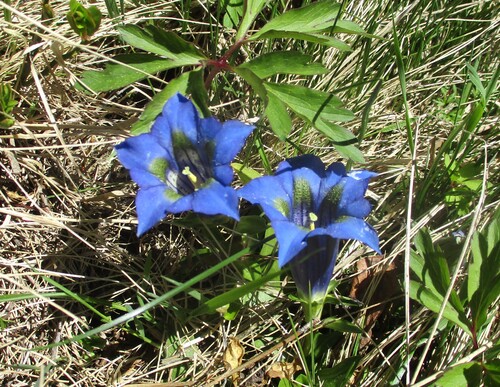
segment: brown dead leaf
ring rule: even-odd
[[[292,379],[294,373],[301,370],[302,368],[298,361],[295,359],[292,363],[284,362],[274,363],[267,372],[269,378]]]
[[[236,368],[241,365],[244,353],[244,349],[237,338],[231,337],[228,344],[223,356],[224,363],[227,370],[231,370]],[[232,375],[233,383],[236,387],[238,385],[239,373],[235,373]]]
[[[371,331],[376,322],[381,316],[387,306],[387,301],[402,292],[398,280],[398,274],[401,270],[393,261],[387,265],[379,265],[374,268],[372,267],[384,259],[382,256],[372,256],[357,261],[357,270],[359,274],[353,278],[349,297],[365,302],[368,308],[366,312],[365,327],[366,332],[371,336]],[[361,347],[365,346],[370,341],[364,337],[361,342]],[[371,285],[377,287],[374,289],[370,289]],[[368,293],[369,289],[372,293],[371,297]]]

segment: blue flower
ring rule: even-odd
[[[340,239],[357,239],[380,253],[378,236],[373,228],[362,219],[370,213],[371,206],[364,196],[370,179],[377,174],[364,170],[352,171],[348,173],[342,163],[335,163],[326,168],[318,157],[311,155],[304,155],[281,162],[274,176],[266,176],[255,179],[239,190],[239,196],[254,204],[259,204],[270,220],[279,244],[278,260],[280,267],[289,264],[300,295],[309,300],[318,301],[324,298],[332,275],[338,252]]]
[[[178,213],[190,210],[207,215],[221,214],[239,220],[237,193],[230,185],[233,179],[233,172],[230,163],[243,146],[246,139],[255,127],[233,120],[221,123],[213,117],[200,118],[194,105],[181,94],[176,94],[167,101],[161,113],[156,119],[150,132],[129,138],[115,147],[119,161],[130,171],[131,178],[140,186],[136,198],[136,207],[138,218],[137,236],[142,235],[165,217],[169,213]]]

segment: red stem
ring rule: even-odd
[[[246,41],[245,39],[241,39],[236,42],[225,52],[223,56],[218,59],[214,60],[209,60],[205,63],[209,66],[213,66],[205,81],[205,88],[208,90],[215,76],[220,72],[224,70],[230,70],[231,66],[228,63],[229,58],[231,57],[233,53],[237,51]]]

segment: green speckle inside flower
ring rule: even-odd
[[[305,206],[308,208],[310,208],[312,202],[311,191],[310,186],[308,181],[304,179],[296,179],[294,182],[294,207],[299,206]]]
[[[340,201],[342,195],[343,189],[343,184],[339,184],[335,186],[328,192],[328,193],[325,198],[329,205],[336,207]]]
[[[172,134],[172,141],[174,149],[179,148],[193,148],[193,146],[191,142],[187,136],[182,132],[178,131],[173,131]]]
[[[290,209],[288,204],[285,200],[280,198],[276,198],[274,201],[274,207],[279,211],[286,217],[288,218],[290,215]]]
[[[175,201],[181,198],[183,196],[173,190],[169,189],[164,190],[164,194],[169,201]]]
[[[149,172],[158,178],[163,182],[167,181],[166,180],[166,173],[169,166],[169,164],[167,160],[163,158],[155,158],[151,163],[148,168]]]

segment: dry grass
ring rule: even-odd
[[[287,359],[300,358],[299,340],[293,331],[301,325],[301,309],[276,286],[269,285],[261,294],[268,296],[247,304],[232,322],[213,315],[182,321],[182,311],[196,306],[196,295],[210,297],[225,290],[224,278],[241,279],[238,266],[228,266],[220,274],[140,318],[87,339],[48,348],[43,347],[88,331],[176,287],[170,280],[189,279],[225,256],[224,250],[200,260],[197,251],[207,243],[202,232],[168,221],[140,240],[135,237],[136,220],[133,203],[135,188],[112,154],[112,146],[122,140],[152,94],[149,86],[142,84],[95,96],[75,91],[72,85],[80,71],[98,66],[106,58],[122,51],[111,22],[106,18],[90,45],[81,44],[64,19],[67,1],[51,1],[57,18],[49,25],[42,24],[38,2],[13,2],[12,24],[0,18],[0,82],[12,84],[19,102],[13,113],[17,124],[0,132],[0,324],[0,378],[5,386],[43,385],[116,386],[165,382],[164,386],[229,384],[230,374],[225,370],[222,356],[230,337],[237,337],[245,349],[240,384],[251,386],[271,384],[265,373],[272,364]],[[369,136],[363,143],[368,168],[381,172],[370,193],[376,204],[373,222],[380,234],[385,257],[372,266],[384,268],[403,259],[406,238],[412,238],[405,230],[407,179],[412,163],[403,127],[404,118],[396,66],[370,60],[364,74],[385,73],[387,77],[370,115]],[[409,104],[418,134],[416,169],[424,175],[439,147],[454,125],[436,114],[434,101],[442,89],[464,83],[464,58],[472,62],[476,56],[467,56],[468,47],[474,45],[478,57],[499,41],[492,42],[498,21],[470,32],[470,42],[459,46],[452,44],[408,71]],[[363,356],[363,385],[381,385],[393,378],[404,348],[405,325],[401,319],[402,292],[390,299],[378,326],[359,354]],[[183,24],[180,1],[135,6],[128,2],[123,21],[129,23],[161,19],[176,26]],[[440,201],[421,211],[412,232],[429,225],[436,239],[469,223],[473,214],[451,221],[446,218],[447,207]],[[340,71],[317,80],[317,88],[333,90],[355,82],[364,42],[357,42],[355,51],[344,59]],[[340,288],[348,291],[353,278],[360,274],[355,263],[363,252],[349,244],[334,272]],[[193,6],[191,17],[199,15],[199,22],[188,21],[185,36],[202,44],[208,37],[208,11],[199,3]],[[325,140],[311,133],[301,136],[296,128],[298,145],[323,157],[326,163],[339,158]],[[369,296],[377,292],[379,280],[373,281],[362,301],[367,308],[340,307],[340,313],[361,325],[373,306]],[[439,364],[428,365],[431,374],[456,361],[456,352],[467,345],[467,338],[457,331],[451,337],[448,353]],[[411,324],[412,340],[419,340],[429,331],[430,313],[415,306]],[[374,87],[366,83],[354,97],[352,89],[342,91],[350,108],[360,113]],[[492,114],[481,125],[490,153],[497,151],[500,139],[487,133],[498,129],[498,117]],[[328,358],[339,360],[351,356],[358,339],[353,335],[329,351]],[[362,20],[372,20],[378,2],[361,2],[359,7],[352,5],[348,11]],[[270,139],[265,148],[273,165],[289,154],[290,149]],[[217,111],[221,117],[249,116],[236,102],[227,99]],[[390,13],[381,12],[389,4],[381,2],[379,25],[373,33],[390,39]],[[374,57],[388,56],[391,40],[374,41],[371,49]],[[410,26],[409,37],[422,26],[418,22],[410,23],[411,11],[399,11],[394,18]],[[499,202],[499,197],[488,199],[480,224],[486,223]],[[498,184],[498,165],[491,163],[490,178]],[[324,54],[326,63],[338,63],[332,51]],[[491,322],[492,337],[498,337],[498,319]],[[381,130],[397,122],[402,125],[387,132]],[[165,82],[159,78],[153,85],[158,91]],[[383,329],[384,324],[395,324],[392,333]],[[359,119],[350,124],[353,131],[359,130]],[[451,23],[455,15],[443,15]],[[97,4],[105,14],[103,1]],[[391,321],[391,312],[400,318]]]

